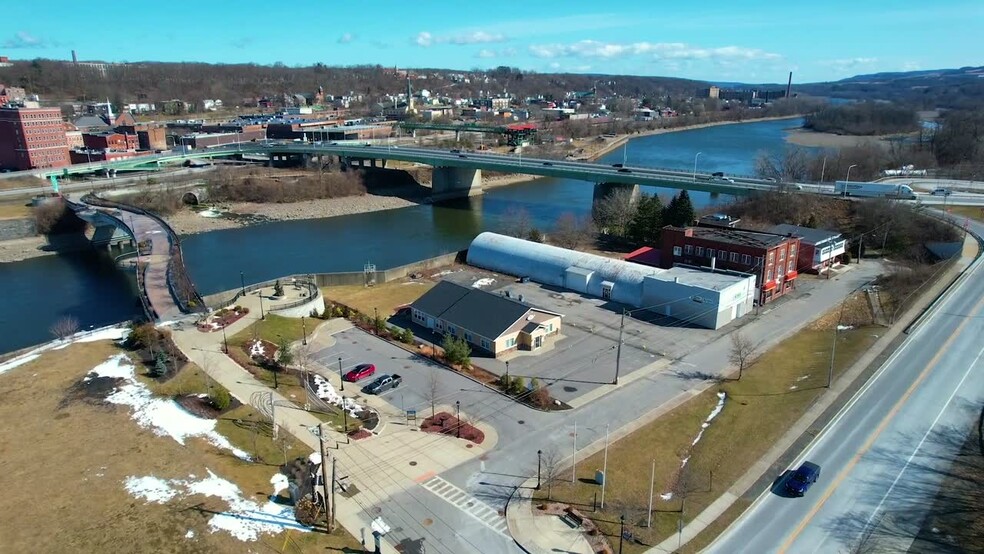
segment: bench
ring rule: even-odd
[[[573,529],[579,529],[583,523],[583,518],[572,510],[567,510],[564,514],[559,516],[561,520],[567,525]]]

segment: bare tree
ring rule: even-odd
[[[75,334],[79,329],[79,323],[77,319],[72,316],[63,316],[53,323],[49,329],[50,333],[58,339],[63,340]]]
[[[775,179],[779,183],[800,181],[808,179],[813,159],[805,149],[792,147],[776,153],[760,153],[755,162],[755,170],[759,177]]]
[[[561,479],[561,471],[563,468],[562,461],[562,457],[556,448],[552,447],[541,452],[539,463],[540,463],[540,471],[539,475],[541,484],[541,488],[545,486],[547,493],[547,500],[551,500],[552,489],[552,485]]]
[[[632,188],[617,188],[605,196],[595,204],[593,211],[595,224],[606,233],[620,237],[625,235],[636,211],[636,205]]]
[[[426,400],[430,403],[432,410],[432,417],[434,417],[436,401],[442,396],[441,383],[436,371],[432,371],[429,375],[427,389],[425,390]]]
[[[740,380],[744,369],[755,355],[758,347],[748,338],[739,331],[732,334],[731,339],[731,349],[729,353],[729,362],[738,366],[739,372],[738,380]]]
[[[564,248],[575,249],[586,242],[590,237],[593,231],[593,222],[587,217],[579,217],[570,212],[565,212],[559,216],[550,237],[555,244]]]
[[[527,238],[533,228],[532,219],[528,211],[523,208],[511,207],[504,213],[501,222],[501,227],[503,234],[519,238]]]

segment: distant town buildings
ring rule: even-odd
[[[27,94],[24,88],[14,87],[8,85],[0,84],[0,107],[12,101],[23,100],[27,98]]]
[[[697,97],[733,101],[739,101],[750,104],[769,102],[786,97],[786,89],[727,89],[712,85],[707,88],[697,90]]]
[[[22,170],[41,168],[62,167],[70,164],[65,125],[59,108],[42,108],[20,107],[9,104],[0,109],[0,168]]]

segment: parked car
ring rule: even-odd
[[[808,461],[804,461],[801,465],[786,482],[785,488],[789,492],[797,496],[803,496],[807,491],[819,478],[821,467]]]
[[[630,169],[623,167],[622,167],[617,170],[617,171],[623,173],[630,173],[631,171]]]
[[[452,149],[451,148],[450,153],[454,153],[457,154],[461,153],[461,150],[459,149]]]
[[[713,174],[712,172],[712,177],[718,178],[722,178],[724,177],[724,173],[722,172],[714,172]]]
[[[363,393],[376,395],[380,394],[388,390],[397,388],[402,382],[402,377],[397,374],[390,375],[386,374],[378,377],[362,389]]]
[[[735,183],[734,179],[728,177],[718,176],[712,176],[712,180],[722,182],[726,182],[734,184]]]
[[[933,190],[931,194],[934,196],[950,196],[952,193],[952,191],[948,189],[944,188],[937,188]]]
[[[613,166],[611,167],[619,168],[623,167],[623,164],[621,163],[616,163],[611,165]]]
[[[355,382],[373,375],[376,371],[376,368],[374,364],[360,364],[348,372],[343,377],[344,380],[350,382]]]
[[[542,165],[547,166],[552,166],[553,164],[552,162],[546,161],[542,163],[544,164]]]

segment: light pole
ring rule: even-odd
[[[302,345],[307,345],[306,334],[306,329],[304,320],[304,316],[301,316],[302,332]]]
[[[227,342],[225,325],[224,324],[222,328],[223,338],[224,351],[227,355],[228,353],[228,344]]]
[[[693,181],[696,182],[696,178],[698,159],[702,152],[697,152],[695,156],[693,175]]]
[[[344,380],[342,372],[342,358],[338,356],[338,370],[340,381],[340,391],[344,391]]]
[[[262,287],[261,287],[258,292],[259,300],[260,302],[261,320],[265,320],[265,315],[263,307],[263,302]]]
[[[625,316],[629,311],[623,308],[619,330],[619,336],[617,345],[615,373],[614,379],[612,384],[617,386],[620,367],[620,362],[621,348],[623,340],[623,335],[625,320]]]
[[[538,450],[537,453],[538,458],[537,481],[536,490],[541,490],[541,482],[542,450]]]
[[[245,296],[245,289],[244,274],[241,270],[240,274],[241,278],[241,296]]]
[[[456,400],[455,404],[456,408],[456,437],[460,439],[460,430],[461,426],[460,415],[460,401]]]
[[[508,382],[509,380],[509,361],[506,361],[505,364],[505,381]]]
[[[855,167],[857,167],[857,164],[854,164],[850,165],[847,171],[846,179],[845,179],[848,183],[850,180],[850,176],[851,170]]]
[[[825,169],[827,158],[827,156],[824,156],[823,159],[820,181],[822,184],[824,177],[825,173]]]
[[[624,527],[625,517],[623,513],[620,517],[620,526],[619,543],[618,554],[622,554],[622,550],[624,531]]]

